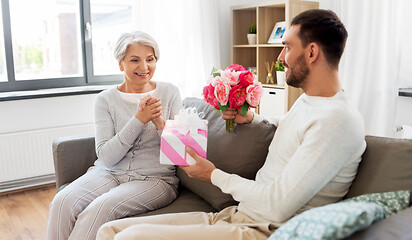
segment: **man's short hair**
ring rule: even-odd
[[[329,64],[333,67],[337,68],[341,57],[343,53],[348,35],[345,27],[336,14],[332,10],[313,9],[301,13],[292,19],[291,25],[300,25],[300,29],[298,35],[302,43],[303,47],[306,47],[309,43],[314,42],[320,46]]]

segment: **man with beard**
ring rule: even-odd
[[[255,181],[246,179],[234,174],[229,174],[217,168],[209,161],[199,156],[191,148],[187,149],[190,155],[195,158],[197,164],[187,167],[181,167],[192,177],[211,182],[240,202],[238,206],[229,207],[217,213],[184,213],[126,219],[105,224],[99,231],[99,239],[110,239],[118,232],[117,239],[266,239],[276,228],[293,216],[308,209],[340,201],[347,192],[356,175],[358,166],[365,148],[363,121],[358,111],[350,105],[348,98],[341,88],[338,77],[338,65],[346,43],[347,31],[336,15],[332,11],[322,10],[310,10],[300,14],[293,19],[289,30],[284,37],[284,48],[278,58],[287,67],[286,80],[288,85],[301,88],[304,92],[286,115],[279,118],[268,118],[278,128],[270,145],[266,161],[257,174]],[[223,114],[223,119],[234,119],[239,124],[257,124],[265,118],[249,110],[245,116],[241,116],[236,109],[228,109]]]

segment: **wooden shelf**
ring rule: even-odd
[[[237,48],[250,48],[257,47],[257,45],[252,45],[246,44],[248,45],[235,45],[232,47]]]
[[[283,85],[271,84],[262,84],[263,87],[269,88],[284,89],[287,87]]]
[[[284,45],[280,43],[275,43],[277,44],[260,44],[257,46],[262,47],[278,47],[283,48],[284,46]]]

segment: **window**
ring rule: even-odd
[[[115,42],[120,35],[133,29],[132,23],[136,16],[133,16],[133,1],[119,1],[114,3],[112,0],[90,0],[91,12],[91,24],[93,27],[92,32],[93,70],[94,75],[100,75],[115,74],[119,71],[117,62],[113,57],[113,52],[112,52]]]
[[[24,0],[3,0],[1,8],[2,17],[0,39],[0,92],[78,86],[93,84],[106,84],[120,82],[121,76],[112,53],[114,43],[119,35],[116,31],[127,31],[127,26],[120,27],[115,24],[130,21],[131,14],[125,14],[131,7],[130,1],[96,0],[87,1],[73,0],[44,0],[40,1]],[[121,19],[115,14],[121,14]],[[107,34],[109,30],[112,34]]]
[[[147,33],[155,39],[159,45],[161,58],[157,65],[154,81],[164,81],[173,83],[178,87],[182,96],[199,96],[212,67],[220,68],[220,45],[218,30],[218,1],[186,0],[162,1],[128,0],[1,0],[2,23],[3,31],[0,31],[0,95],[13,95],[12,91],[31,90],[92,85],[108,85],[122,82],[123,76],[113,55],[113,46],[121,33],[139,30]]]

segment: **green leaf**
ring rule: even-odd
[[[241,115],[244,116],[245,116],[249,108],[249,104],[245,101],[246,102],[242,105],[241,110]]]
[[[285,71],[285,68],[282,62],[276,61],[275,66],[275,70],[278,71]]]
[[[225,105],[223,106],[218,102],[220,108],[223,113],[227,108],[229,106]]]
[[[211,74],[213,77],[220,76],[222,75],[218,72],[218,68],[217,70],[214,66],[211,72]]]

